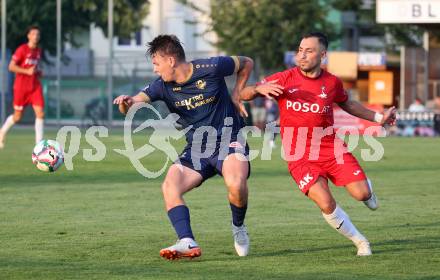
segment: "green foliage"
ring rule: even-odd
[[[7,47],[13,50],[19,45],[27,41],[25,32],[28,26],[36,24],[42,29],[40,46],[53,55],[56,51],[56,1],[38,0],[9,0],[7,3],[7,39],[8,43]],[[108,0],[84,0],[80,1],[62,0],[62,41],[71,43],[77,47],[78,43],[75,39],[75,35],[80,31],[87,31],[92,23],[94,23],[106,32],[107,28]],[[114,0],[114,29],[115,35],[127,36],[134,32],[139,30],[142,26],[142,21],[149,11],[149,5],[147,1],[141,0]]]
[[[268,70],[282,69],[283,65],[283,57],[285,51],[296,49],[303,34],[313,31],[321,31],[327,33],[332,39],[335,35],[334,29],[331,23],[327,21],[328,6],[324,6],[320,0],[237,0],[233,1],[225,0],[210,0],[211,30],[217,34],[218,40],[216,44],[220,49],[230,54],[247,55],[261,62],[261,68]],[[196,1],[179,1],[194,8]]]

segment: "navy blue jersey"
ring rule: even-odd
[[[233,136],[244,126],[244,122],[233,104],[225,82],[224,77],[234,73],[239,63],[236,57],[221,56],[205,59],[198,59],[191,62],[192,72],[187,81],[183,83],[169,82],[164,82],[160,77],[145,87],[142,91],[153,101],[161,100],[165,102],[170,111],[180,116],[178,123],[185,127],[192,125],[192,129],[186,134],[186,139],[189,144],[196,142],[202,141],[202,139],[193,139],[194,132],[198,127],[205,126],[212,126],[217,132],[217,138],[219,142],[221,135],[225,119],[229,117],[232,118],[232,125],[228,124],[232,129]]]

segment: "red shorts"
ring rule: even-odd
[[[356,159],[351,153],[348,152],[343,154],[343,163],[337,163],[336,158],[330,160],[320,161],[310,161],[306,159],[288,163],[289,172],[297,184],[300,190],[306,195],[310,188],[317,180],[319,176],[329,179],[337,186],[345,186],[345,185],[353,182],[365,180],[366,176],[363,170]]]
[[[14,110],[21,111],[28,105],[30,105],[44,107],[44,98],[42,92],[42,88],[43,87],[39,86],[33,91],[14,90],[14,95],[13,102]]]

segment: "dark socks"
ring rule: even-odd
[[[238,207],[230,203],[230,206],[232,214],[232,221],[235,226],[239,227],[243,225],[247,209],[247,205],[246,205],[243,207]]]
[[[191,229],[190,220],[190,215],[188,207],[184,205],[179,205],[169,210],[168,213],[169,218],[177,234],[179,239],[186,238],[190,238],[194,239],[194,237]]]

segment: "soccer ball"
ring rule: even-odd
[[[43,140],[36,144],[33,150],[32,157],[32,161],[36,166],[40,170],[46,172],[54,172],[63,164],[64,160],[64,156],[63,151],[59,143],[53,140]]]

